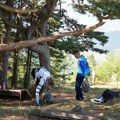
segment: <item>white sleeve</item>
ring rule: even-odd
[[[42,86],[46,83],[45,82],[44,78],[41,78],[39,84],[41,86]]]
[[[36,95],[39,96],[41,90],[43,85],[45,84],[44,78],[41,78],[39,83],[36,89]]]

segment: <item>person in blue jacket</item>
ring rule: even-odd
[[[90,72],[89,66],[87,61],[85,57],[82,55],[81,56],[79,50],[75,50],[74,49],[73,54],[75,57],[76,58],[78,59],[78,63],[77,74],[75,85],[76,99],[76,100],[81,101],[85,100],[84,99],[81,86],[84,79],[84,77],[89,76]]]

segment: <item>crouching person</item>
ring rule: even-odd
[[[31,73],[33,78],[35,79],[36,83],[36,89],[35,98],[35,102],[36,106],[40,106],[41,102],[40,96],[42,95],[44,89],[46,88],[50,90],[51,91],[52,86],[53,88],[54,82],[54,81],[49,71],[48,71],[44,68],[34,68]]]

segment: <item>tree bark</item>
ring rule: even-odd
[[[2,8],[10,12],[13,12],[21,14],[29,13],[33,13],[38,12],[39,9],[29,9],[31,10],[27,9],[20,9],[14,8],[10,6],[0,3],[0,8]]]
[[[40,32],[41,36],[46,36],[46,28],[47,22],[50,16],[52,15],[55,8],[56,4],[58,0],[46,0],[46,5],[42,8],[45,9],[45,14],[44,12],[40,12],[38,16],[39,16],[38,19],[36,23],[29,27],[28,32],[29,34],[27,35],[31,35],[33,31],[37,30],[36,29]],[[30,49],[37,53],[38,53],[39,57],[40,65],[41,67],[45,67],[49,72],[50,70],[50,56],[49,49],[47,43],[48,42],[45,42],[41,45],[32,46]],[[29,37],[30,39],[30,36]]]
[[[5,86],[7,86],[7,74],[8,64],[9,52],[5,52],[7,51],[0,53],[0,80],[3,87],[3,83],[4,84],[4,88],[7,88]]]
[[[47,43],[44,43],[44,52],[40,53],[42,54],[37,54],[39,55],[40,65],[41,67],[45,67],[49,72],[50,70],[50,56],[49,49]]]
[[[31,63],[32,51],[30,51],[29,48],[27,54],[29,55],[27,57],[26,70],[24,82],[24,88],[28,88],[29,87],[30,79],[30,75]]]
[[[40,65],[41,67],[45,67],[49,72],[50,70],[50,54],[48,46],[46,41],[43,45],[44,49],[41,53],[42,54],[37,54],[39,55]],[[46,30],[47,20],[42,27],[41,32],[42,36],[46,36]]]
[[[4,84],[4,88],[8,87],[7,86],[7,74],[8,66],[9,52],[7,51],[2,51],[0,54],[0,79],[2,84]],[[10,34],[11,29],[10,28],[9,26],[6,26],[6,30],[8,31],[5,32],[5,36],[3,38],[3,43],[5,43],[5,44],[9,42]]]
[[[14,52],[14,56],[13,69],[13,75],[11,83],[11,88],[14,89],[16,88],[17,81],[18,73],[18,61],[19,57],[18,59],[19,51],[15,50]]]

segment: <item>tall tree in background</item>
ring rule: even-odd
[[[2,84],[3,82],[5,87],[7,84],[6,85],[7,81],[7,77],[8,63],[9,55],[9,51],[4,51],[0,53],[0,77]],[[10,40],[11,36],[11,27],[7,24],[5,24],[4,20],[1,25],[3,25],[2,32],[3,30],[3,33],[1,39],[1,44],[8,44]],[[11,23],[12,17],[12,13],[11,13],[8,11],[9,12],[3,11],[4,13],[4,17],[5,15],[9,22],[10,21]],[[6,1],[7,6],[8,5],[9,5],[13,4],[9,1]]]
[[[113,81],[111,82],[120,81],[120,63],[119,65],[120,61],[120,58],[119,53],[120,55],[120,50],[117,50],[119,51],[115,51],[114,53],[109,53],[107,57],[106,56],[106,61],[100,66],[98,67],[97,74],[99,80],[106,82],[110,82]]]

